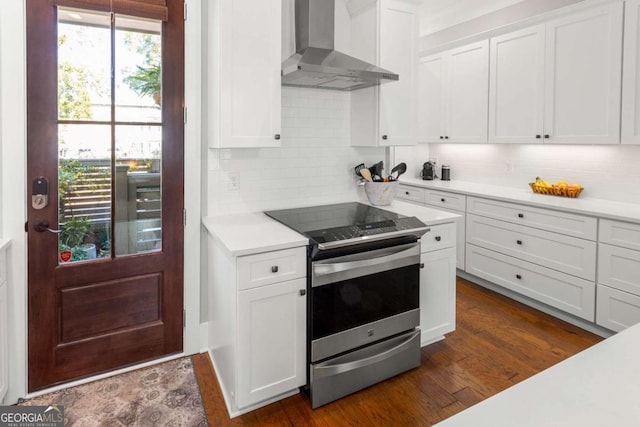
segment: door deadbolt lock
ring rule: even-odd
[[[32,185],[32,208],[36,210],[41,210],[45,208],[48,204],[49,188],[49,183],[46,178],[41,176],[34,179]]]

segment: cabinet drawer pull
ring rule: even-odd
[[[305,296],[306,294],[306,289],[301,289],[300,288],[299,293],[301,296]]]
[[[549,134],[545,134],[544,137],[545,139],[549,139],[550,137],[550,135]]]
[[[439,139],[442,139],[440,140],[444,139],[444,136],[440,136]]]
[[[519,213],[518,216],[520,218],[524,218],[524,214],[523,213]]]
[[[279,134],[275,134],[274,137],[275,140],[279,140],[281,139],[281,135]]]
[[[439,242],[441,241],[441,236],[435,236],[435,240]]]
[[[449,136],[445,136],[445,139],[449,139]]]
[[[524,243],[520,240],[518,240],[515,242],[519,245],[522,245]]]
[[[277,266],[272,266],[271,268],[271,272],[273,273],[277,273],[278,271],[278,266],[276,265]]]
[[[535,137],[537,139],[541,139],[542,136],[540,134],[536,134]]]
[[[425,264],[424,263],[420,263],[420,268],[423,269],[425,268]]]
[[[405,192],[406,195],[410,195],[410,192],[408,191]]]
[[[445,198],[441,198],[441,202],[446,202]]]
[[[388,135],[382,135],[382,139],[385,140],[389,139],[388,138]]]
[[[519,280],[523,279],[522,278],[522,276],[520,274],[516,274],[516,278]]]

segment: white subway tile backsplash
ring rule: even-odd
[[[350,146],[350,93],[321,90],[282,87],[282,146],[278,148],[209,150],[208,160],[214,162],[216,169],[209,165],[207,214],[227,214],[259,211],[351,201],[363,198],[362,189],[358,187],[353,168],[361,162],[372,164],[384,158],[385,152],[383,148],[356,148]],[[229,173],[237,175],[239,185],[236,190],[229,190]]]

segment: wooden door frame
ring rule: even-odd
[[[172,170],[184,177],[184,124],[183,120],[184,94],[184,43],[184,21],[181,12],[169,17],[173,25],[165,26],[162,34],[165,50],[169,45],[173,53],[168,63],[163,60],[163,66],[173,72],[163,74],[163,101],[162,105],[163,123],[163,170]],[[163,194],[172,194],[173,198],[163,197],[162,203],[163,215],[163,224],[174,224],[171,230],[163,226],[163,251],[155,258],[162,258],[165,252],[179,252],[180,256],[173,259],[177,267],[165,275],[165,281],[183,284],[178,291],[163,294],[164,299],[182,308],[184,299],[184,258],[183,246],[184,236],[183,219],[184,191],[184,178],[177,180],[163,179]],[[57,100],[53,96],[37,97],[38,91],[51,94],[52,88],[57,88],[57,76],[53,73],[48,78],[28,81],[27,110],[27,144],[35,140],[57,140]],[[33,68],[56,70],[56,49],[37,49],[33,46],[51,46],[49,31],[27,31],[27,49],[32,48],[40,54],[27,56],[27,77]],[[29,323],[33,317],[37,323],[52,321],[41,316],[39,308],[44,304],[56,305],[56,290],[45,290],[43,284],[29,279],[28,286]],[[50,159],[58,157],[57,144],[49,144],[45,149],[27,156],[27,173],[36,169],[46,176],[57,177],[57,167]],[[50,28],[57,25],[52,1],[48,1],[34,14],[34,8],[26,7],[28,22],[27,28]],[[36,277],[57,268],[57,252],[40,260],[28,260],[28,277]],[[35,233],[30,230],[27,237],[30,250],[43,252],[45,247],[52,247],[52,239],[57,241],[56,236],[45,233]],[[174,349],[168,352],[183,351],[183,325],[181,321],[170,324],[167,335],[173,337],[167,348]],[[28,207],[29,227],[33,227],[36,219],[43,219],[53,226],[57,223],[57,209],[49,209],[46,214],[38,213],[37,218],[32,209]],[[55,337],[46,336],[29,327],[28,341],[30,347],[41,340],[48,342],[51,347],[55,347]],[[43,358],[52,355],[34,355],[32,350],[28,354],[29,372],[34,365],[37,372]],[[57,180],[53,180],[50,190],[50,200],[57,206]],[[174,10],[182,10],[182,2],[178,0],[167,0]],[[171,141],[178,141],[183,145],[177,152],[171,151]],[[132,269],[136,263],[135,256],[123,263],[126,271],[128,264]],[[99,272],[109,266],[96,264],[90,269]],[[33,390],[41,387],[28,378],[29,388]],[[25,191],[30,192],[29,184],[34,177],[28,176]],[[28,195],[26,203],[31,203]]]

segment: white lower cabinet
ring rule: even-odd
[[[444,334],[455,331],[456,287],[456,254],[454,246],[456,229],[453,223],[431,226],[430,231],[422,237],[421,250],[421,261],[423,265],[420,275],[420,315],[421,345],[423,346],[437,340],[442,339]]]
[[[240,408],[248,406],[294,389],[304,384],[306,376],[305,366],[306,356],[306,299],[303,295],[306,288],[306,279],[297,279],[282,283],[246,290],[239,292],[238,305],[239,309],[238,318],[238,381],[237,404]]]
[[[237,257],[230,254],[214,237],[209,237],[208,245],[209,269],[208,301],[209,305],[209,351],[230,416],[236,416],[298,392],[298,388],[306,383],[306,246]]]
[[[467,196],[461,194],[438,191],[409,186],[410,185],[400,184],[398,190],[396,198],[459,215],[460,217],[455,220],[456,228],[456,268],[464,271],[465,263],[465,241],[466,237],[465,210]]]
[[[599,231],[598,262],[598,277],[596,319],[596,324],[615,331],[619,331],[640,322],[640,249],[640,224],[601,219]]]
[[[593,282],[576,277],[516,258],[473,245],[467,245],[467,272],[513,291],[589,321],[594,321],[595,287]]]
[[[640,322],[640,296],[635,295],[606,286],[600,284],[596,287],[598,295],[596,309],[596,323],[599,325],[616,332],[621,331]]]

